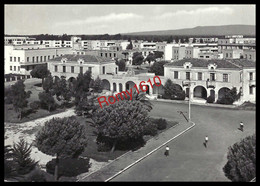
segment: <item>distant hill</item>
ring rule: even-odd
[[[225,25],[223,26],[200,26],[192,28],[181,29],[173,30],[151,31],[138,32],[128,33],[120,33],[123,35],[191,35],[189,36],[195,35],[193,36],[200,35],[206,36],[209,35],[214,35],[218,36],[229,35],[242,35],[255,36],[255,25]]]

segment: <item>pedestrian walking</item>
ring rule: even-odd
[[[242,121],[240,123],[240,130],[243,131],[243,129],[244,125]]]
[[[207,146],[208,138],[208,136],[206,136],[205,139],[205,146]]]
[[[169,147],[167,146],[166,145],[165,156],[169,156]]]

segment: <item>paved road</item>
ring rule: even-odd
[[[175,140],[169,143],[170,151],[170,156],[166,157],[163,155],[164,149],[159,150],[153,154],[115,178],[110,181],[228,181],[223,172],[222,169],[226,162],[226,154],[229,146],[233,144],[246,136],[255,133],[255,111],[248,111],[205,107],[196,105],[192,105],[192,113],[191,118],[196,124],[196,126],[185,134],[179,137]],[[151,114],[156,116],[174,119],[180,119],[181,116],[177,113],[178,110],[187,111],[188,109],[188,105],[170,103],[154,102],[154,108]],[[240,121],[244,121],[245,127],[244,133],[237,129]],[[207,149],[203,144],[205,135],[209,135],[209,141]]]

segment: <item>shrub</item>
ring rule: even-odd
[[[110,151],[111,147],[109,144],[101,142],[102,143],[98,143],[97,146],[97,151],[100,152],[105,152]]]
[[[80,174],[88,171],[91,165],[89,161],[89,158],[85,159],[79,158],[80,159],[72,158],[65,158],[63,159],[59,159],[59,166],[58,175],[59,177],[63,176],[70,177],[76,176]],[[56,159],[53,159],[47,163],[46,166],[46,171],[51,174],[54,175],[56,162]]]
[[[22,175],[26,174],[32,171],[36,166],[38,162],[34,161],[30,156],[31,150],[32,145],[30,145],[25,141],[22,138],[18,143],[14,143],[13,148],[14,161],[16,162],[18,166],[17,168],[17,172]]]
[[[40,102],[39,101],[35,101],[31,103],[30,102],[30,107],[32,110],[36,110],[40,108]]]
[[[215,99],[215,97],[211,95],[208,97],[207,98],[207,103],[214,103]]]
[[[157,126],[157,124],[152,122],[148,122],[144,129],[144,135],[148,135],[155,136],[157,133],[157,129],[158,131]]]
[[[165,119],[159,118],[161,119],[157,119],[156,123],[157,125],[157,129],[160,130],[166,129],[167,125],[167,121]]]
[[[185,100],[185,91],[180,91],[182,92],[178,92],[174,98],[176,100]]]
[[[33,170],[30,174],[29,172],[29,175],[20,179],[19,178],[19,182],[47,182],[46,173],[47,175],[47,173],[39,169],[37,169]]]

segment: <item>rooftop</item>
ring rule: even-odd
[[[77,55],[67,54],[62,56],[61,56],[48,60],[51,61],[58,61],[60,62],[62,58],[68,58],[66,59],[70,62],[76,62],[80,59],[82,59],[85,61],[83,62],[105,63],[114,61],[109,58],[107,58],[91,55]]]
[[[245,59],[235,59],[231,60],[213,59],[209,60],[201,59],[196,59],[192,58],[194,59],[184,59],[180,60],[170,63],[163,65],[166,67],[170,67],[183,66],[185,62],[189,62],[191,63],[193,67],[208,67],[209,64],[214,64],[214,62],[217,66],[217,68],[237,68],[237,69],[245,67],[255,67],[255,62],[250,61]]]

